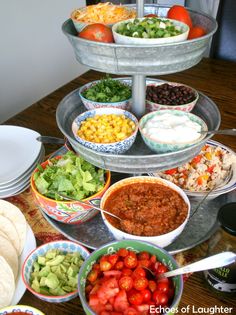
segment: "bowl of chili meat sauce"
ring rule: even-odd
[[[16,305],[14,306],[9,306],[2,309],[0,309],[0,315],[46,315],[37,309],[33,307],[25,305]]]
[[[135,240],[122,240],[109,243],[95,250],[86,260],[81,267],[79,275],[78,286],[78,290],[81,301],[86,314],[94,315],[96,314],[100,315],[117,314],[123,315],[130,314],[134,315],[149,314],[166,314],[171,315],[176,311],[183,292],[183,278],[180,276],[158,280],[158,276],[168,270],[172,270],[179,267],[173,257],[165,250],[147,242]],[[154,277],[151,278],[148,272],[144,267],[147,267],[154,272]]]
[[[136,177],[126,178],[115,183],[106,191],[101,200],[101,208],[118,216],[121,220],[115,218],[104,213],[101,214],[105,224],[116,239],[133,239],[147,241],[161,247],[165,247],[172,243],[181,233],[186,225],[189,218],[190,210],[190,202],[185,192],[176,185],[164,179],[146,176],[140,176]]]

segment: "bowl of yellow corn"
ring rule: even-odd
[[[91,110],[85,112],[76,117],[72,124],[72,131],[76,140],[86,147],[98,152],[118,154],[121,154],[127,151],[134,143],[138,129],[138,120],[133,114],[128,111],[118,108],[107,107],[105,108],[98,108]]]

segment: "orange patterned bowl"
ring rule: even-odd
[[[106,177],[104,186],[101,190],[94,194],[82,200],[83,201],[88,203],[88,206],[83,204],[79,201],[60,201],[47,197],[43,195],[37,190],[34,180],[34,174],[39,171],[37,167],[33,173],[31,177],[31,190],[35,200],[36,204],[49,216],[57,221],[69,224],[78,224],[86,222],[100,211],[93,209],[93,206],[99,206],[101,198],[110,185],[111,175],[110,171],[106,171],[105,174]],[[49,159],[40,165],[44,168],[49,164]],[[60,155],[57,159],[61,159]]]

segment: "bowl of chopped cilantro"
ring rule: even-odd
[[[31,183],[32,193],[37,204],[46,214],[57,221],[69,224],[79,224],[87,221],[99,212],[92,207],[95,206],[99,206],[101,198],[110,185],[111,176],[110,172],[96,167],[75,154],[72,151],[68,151],[65,155],[59,156],[48,160],[44,162],[35,169],[31,177]],[[69,198],[76,199],[76,201],[64,201],[66,200],[59,195],[61,194]],[[87,203],[88,205],[81,203],[80,200]]]
[[[144,18],[139,18],[131,19],[114,24],[112,28],[113,34],[114,39],[116,43],[121,44],[132,44],[136,45],[138,44],[143,45],[164,44],[180,42],[186,40],[188,36],[189,30],[188,25],[179,21],[165,18],[151,17]]]
[[[107,77],[100,80],[90,82],[86,84],[79,89],[79,94],[84,105],[88,110],[98,108],[105,107],[109,107],[120,108],[126,110],[130,110],[131,104],[132,90],[130,84],[130,80],[123,78],[113,78]]]

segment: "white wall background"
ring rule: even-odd
[[[73,79],[88,69],[79,64],[75,59],[72,47],[66,37],[61,30],[61,25],[69,16],[72,10],[85,5],[85,0],[42,0],[38,1],[32,0],[1,0],[0,3],[0,124],[9,118]]]
[[[75,59],[72,47],[66,37],[61,30],[61,25],[69,16],[72,10],[85,5],[85,0],[0,0],[0,124],[9,118],[73,79],[89,69],[79,64]],[[219,0],[186,0],[187,5],[196,9],[201,9],[214,16],[216,15]],[[174,3],[184,4],[184,0],[156,0],[155,3],[171,5]]]

